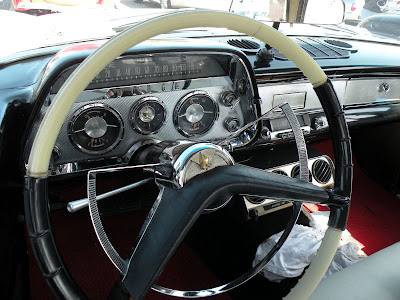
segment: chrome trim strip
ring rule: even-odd
[[[142,165],[132,166],[113,168],[94,170],[89,171],[87,175],[87,196],[89,200],[89,207],[90,217],[97,237],[104,251],[110,260],[114,265],[123,275],[126,271],[126,263],[120,256],[113,246],[108,237],[106,233],[102,224],[97,204],[96,193],[96,179],[97,173],[109,172],[113,172],[117,171],[137,168],[152,167],[162,165],[160,164],[148,164],[146,165]]]
[[[96,235],[104,251],[115,266],[122,274],[126,269],[126,265],[124,260],[120,256],[111,243],[105,231],[101,221],[100,216],[97,205],[96,194],[96,173],[88,172],[87,181],[87,191],[89,202],[89,209],[90,215],[92,222],[94,230],[95,228]]]
[[[308,182],[309,178],[308,165],[308,158],[305,140],[304,136],[297,118],[292,109],[288,103],[284,103],[281,107],[288,121],[293,132],[298,151],[300,171],[300,180]]]
[[[332,161],[329,156],[323,155],[321,156],[314,157],[308,160],[308,169],[311,171],[312,179],[311,183],[322,188],[328,189],[334,187],[334,165]],[[252,201],[244,195],[244,201],[248,212],[253,210],[257,211],[258,216],[260,216],[273,212],[273,211],[285,208],[291,205],[291,203],[283,205],[279,205],[275,208],[276,207],[266,210],[265,211],[264,206],[269,205],[281,201],[281,200],[266,198],[264,199],[260,198],[260,201]],[[320,183],[316,180],[312,171],[313,164],[318,160],[322,160],[328,163],[331,168],[331,172],[329,180],[324,184]],[[287,176],[291,177],[292,169],[299,164],[297,161],[292,163],[283,165],[267,169],[268,172],[282,171],[287,174]]]

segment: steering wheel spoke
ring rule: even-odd
[[[228,199],[237,194],[248,194],[289,201],[308,202],[323,204],[328,202],[330,196],[326,190],[300,180],[287,177],[242,165],[236,165],[216,168],[193,179],[181,189],[174,189],[164,186],[162,195],[155,203],[142,229],[141,235],[129,260],[125,275],[122,280],[125,287],[134,299],[142,299],[157,279],[167,263],[194,223],[206,207],[217,199],[224,198]]]

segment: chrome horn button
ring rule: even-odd
[[[196,176],[206,172],[217,167],[230,165],[234,165],[234,160],[227,150],[221,147],[210,143],[190,143],[182,150],[173,158],[174,180],[175,184],[179,187],[183,187],[186,183]],[[177,145],[177,147],[182,147],[182,145]]]

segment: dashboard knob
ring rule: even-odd
[[[225,125],[226,129],[230,132],[234,132],[238,130],[240,125],[240,121],[236,118],[229,118],[225,120]]]
[[[388,83],[384,82],[383,83],[379,85],[379,91],[382,92],[388,92],[390,89],[390,85]]]
[[[271,138],[271,133],[269,129],[267,128],[263,128],[261,132],[262,139],[263,138],[267,140],[270,140]]]
[[[321,117],[316,117],[313,122],[313,127],[317,130],[319,130],[326,126],[326,124],[325,120]]]
[[[222,94],[221,99],[222,104],[226,105],[224,106],[232,107],[235,105],[238,100],[238,97],[236,93],[229,91],[227,91]]]

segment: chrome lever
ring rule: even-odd
[[[132,184],[125,186],[103,194],[97,196],[96,199],[98,201],[115,195],[143,185],[153,180],[152,178],[149,178],[142,180]],[[88,206],[88,198],[84,198],[82,199],[69,202],[67,206],[67,210],[71,213],[73,213],[82,209]]]

